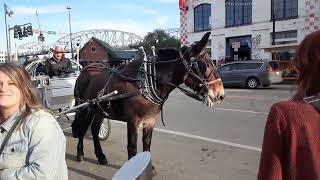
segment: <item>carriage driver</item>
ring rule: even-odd
[[[58,77],[67,75],[72,72],[72,65],[70,59],[64,57],[63,51],[61,47],[57,46],[56,46],[54,50],[54,53],[52,58],[46,60],[45,63],[45,72],[50,78],[54,76],[58,76]]]

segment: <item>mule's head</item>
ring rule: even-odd
[[[183,58],[182,59],[183,63],[187,70],[184,79],[184,83],[189,87],[195,91],[198,95],[203,97],[207,106],[211,107],[215,102],[219,102],[223,100],[225,96],[223,84],[220,77],[216,72],[216,68],[210,56],[207,52],[206,47],[210,34],[209,32],[204,35],[200,41],[194,44],[189,47],[182,47],[182,54]]]

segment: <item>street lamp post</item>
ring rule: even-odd
[[[7,49],[7,53],[8,61],[10,61],[10,51],[9,36],[8,38],[9,34],[8,29],[9,29],[7,21],[7,14],[9,17],[13,16],[13,11],[9,10],[7,5],[4,3],[3,2],[4,14],[4,22],[6,29],[6,37]]]
[[[272,35],[272,45],[275,45],[275,20],[276,22],[275,17],[275,0],[273,0],[271,1],[272,11],[272,19],[273,27],[272,25],[273,30]]]
[[[8,30],[7,19],[7,15],[5,12],[4,18],[4,22],[6,29],[6,36],[7,50],[7,57],[9,62],[10,60],[10,54],[9,49],[10,51],[9,46],[9,42],[8,33],[9,35]]]
[[[70,46],[71,54],[71,60],[73,57],[73,52],[72,37],[71,22],[70,14],[71,8],[70,6],[67,6],[68,13],[69,19],[69,28],[70,40],[70,44],[71,48]]]

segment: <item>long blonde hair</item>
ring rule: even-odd
[[[31,109],[38,109],[42,108],[37,99],[37,98],[32,89],[33,88],[30,75],[28,73],[25,69],[25,68],[17,64],[12,62],[10,62],[6,63],[0,64],[0,71],[6,74],[13,82],[20,91],[22,96],[20,104],[20,110],[24,105],[25,107],[25,111],[21,114],[21,118],[23,119],[30,114],[31,114]]]

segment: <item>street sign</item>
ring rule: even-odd
[[[58,34],[57,33],[56,31],[47,31],[47,34],[54,35]]]

